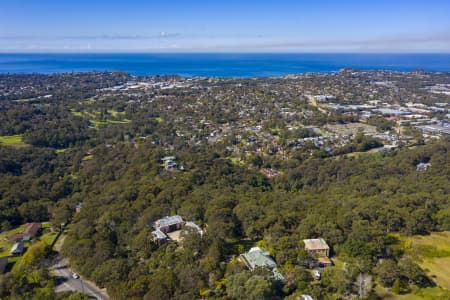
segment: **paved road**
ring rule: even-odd
[[[69,291],[76,291],[83,292],[100,300],[109,300],[105,292],[100,289],[93,284],[82,279],[83,278],[75,279],[72,276],[73,273],[69,266],[68,260],[58,256],[55,260],[51,268],[52,273],[58,277],[58,284],[55,289],[56,292]]]

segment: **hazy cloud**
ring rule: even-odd
[[[0,40],[142,40],[163,39],[176,38],[182,36],[178,33],[169,33],[164,31],[157,34],[143,35],[138,34],[134,35],[111,34],[91,35],[77,35],[55,36],[33,35],[8,35],[0,36]]]
[[[0,36],[0,51],[21,49],[30,51],[34,49],[54,51],[60,50],[65,51],[107,51],[141,51],[196,52],[278,52],[353,52],[425,52],[429,51],[440,52],[450,52],[450,30],[431,34],[401,34],[386,36],[373,37],[365,39],[314,39],[290,37],[286,36],[252,35],[241,33],[221,35],[212,33],[203,34],[187,34],[173,33],[162,31],[158,33],[129,35],[119,34],[84,35],[50,36],[16,36],[10,35]]]

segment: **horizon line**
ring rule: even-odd
[[[114,51],[105,50],[93,51],[62,51],[58,50],[54,51],[4,51],[0,50],[0,54],[254,54],[324,54],[388,54],[392,55],[399,54],[403,55],[408,54],[442,54],[446,55],[450,54],[450,51],[150,51],[140,50],[132,51],[134,50]]]

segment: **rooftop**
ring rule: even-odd
[[[248,252],[241,255],[245,263],[249,269],[253,271],[256,267],[264,267],[268,268],[272,270],[273,276],[276,280],[284,281],[283,275],[277,270],[276,266],[276,262],[273,260],[268,252],[258,247],[252,247]]]
[[[272,259],[267,251],[265,251],[258,247],[252,247],[247,253],[241,254],[249,268],[252,270],[257,267],[264,267],[275,268],[276,264],[274,260]]]
[[[158,220],[154,222],[154,227],[157,228],[174,225],[175,224],[182,223],[183,221],[182,217],[178,215],[173,215],[175,216],[167,216],[164,218]]]
[[[329,249],[329,247],[325,240],[321,238],[317,238],[319,239],[304,239],[303,241],[307,250],[316,250]]]

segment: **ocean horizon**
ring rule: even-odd
[[[5,74],[20,73],[18,74],[39,73],[46,74],[76,72],[103,71],[124,71],[134,75],[142,76],[147,75],[177,75],[189,77],[194,76],[221,77],[261,77],[278,76],[311,72],[320,72],[325,73],[336,72],[344,68],[352,68],[360,70],[375,70],[398,71],[406,72],[416,70],[422,70],[432,72],[450,72],[450,54],[444,53],[423,53],[417,54],[403,53],[0,53],[0,73]]]

